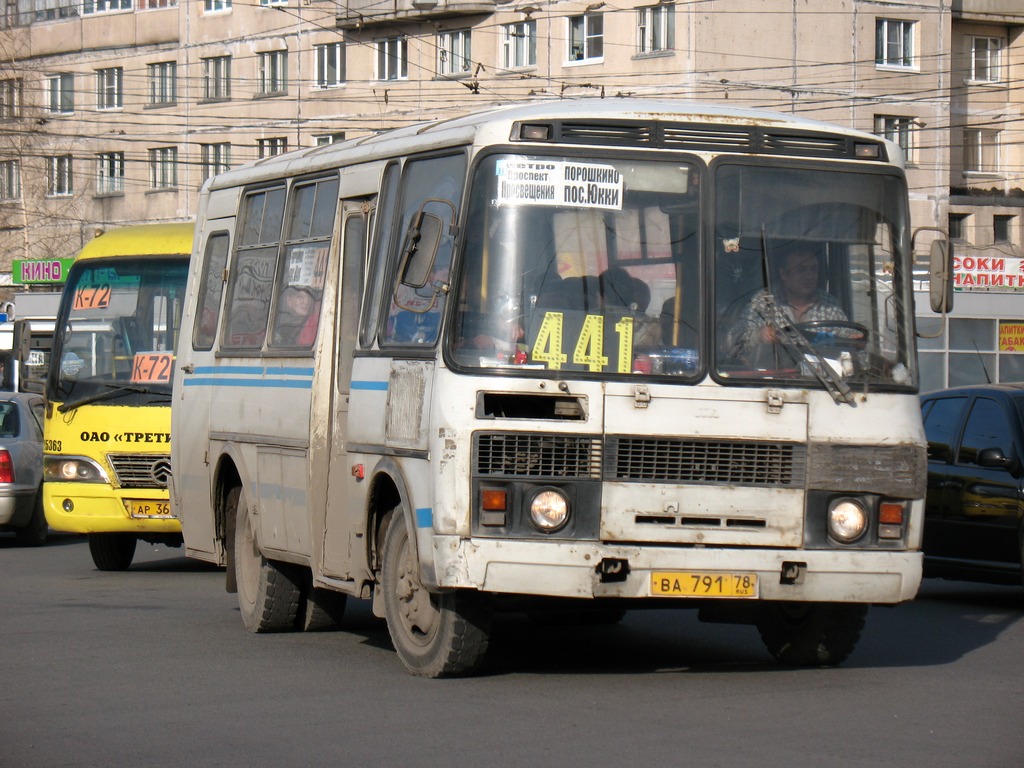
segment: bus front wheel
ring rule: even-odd
[[[88,537],[89,548],[94,563],[97,569],[103,571],[123,571],[129,568],[133,560],[137,543],[137,539],[135,535],[127,533],[90,533]]]
[[[778,661],[791,666],[831,666],[841,664],[855,648],[864,625],[868,606],[859,604],[781,602],[766,602],[760,608],[756,625],[768,650]]]
[[[399,658],[412,674],[431,678],[461,676],[473,673],[483,661],[489,642],[491,611],[480,595],[460,590],[442,593],[431,593],[421,583],[411,537],[401,510],[396,510],[388,526],[383,547],[381,586],[388,630]]]
[[[253,632],[262,633],[287,631],[295,628],[301,588],[290,567],[267,559],[260,550],[244,495],[239,487],[234,487],[228,498],[229,509],[234,507],[236,516],[234,530],[234,564],[238,599],[241,615],[246,628]]]

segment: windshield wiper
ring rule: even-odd
[[[135,384],[125,385],[103,384],[109,389],[90,394],[69,402],[65,402],[57,408],[58,412],[63,413],[76,409],[84,405],[111,399],[130,393],[137,393],[163,395],[166,400],[170,402],[171,394],[165,389],[147,385]]]
[[[776,302],[768,258],[765,227],[762,223],[761,232],[761,251],[766,289],[765,306],[765,320],[776,333],[777,339],[793,354],[797,354],[797,362],[806,361],[813,374],[824,386],[835,402],[854,404],[852,390],[846,382],[800,331],[793,326],[790,320]]]

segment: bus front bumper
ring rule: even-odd
[[[101,533],[180,534],[182,529],[179,519],[169,515],[168,493],[138,490],[127,490],[112,492],[110,488],[101,484],[45,482],[43,486],[43,504],[48,524],[55,530],[77,533]]]
[[[922,555],[916,551],[719,549],[613,545],[590,542],[538,542],[434,536],[434,565],[438,588],[467,587],[495,593],[583,598],[679,598],[662,594],[657,585],[678,580],[685,588],[677,597],[735,597],[766,600],[896,604],[914,599],[921,583]],[[752,592],[741,596],[715,592],[719,577],[756,577]],[[709,587],[686,595],[685,584],[696,579]]]

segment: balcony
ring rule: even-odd
[[[377,0],[349,0],[344,7],[340,9],[336,18],[336,27],[343,29],[357,29],[399,22],[416,22],[473,15],[490,14],[511,0],[390,0],[386,3],[381,3]]]
[[[1022,13],[1020,0],[953,0],[951,6],[954,19],[981,21],[1019,25],[1024,24],[1024,13]]]

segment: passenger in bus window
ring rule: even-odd
[[[467,313],[462,318],[460,331],[461,338],[457,345],[461,350],[470,350],[483,358],[490,358],[500,363],[521,364],[527,362],[527,358],[524,319],[518,302],[511,297],[501,296],[488,311]]]
[[[752,298],[737,323],[729,332],[727,342],[728,354],[738,361],[747,364],[755,364],[760,350],[779,341],[778,333],[774,324],[769,321],[771,298],[786,319],[795,324],[817,321],[847,321],[848,317],[834,297],[819,287],[820,264],[817,252],[807,244],[798,244],[784,254],[775,266],[770,287],[762,290]]]
[[[303,346],[310,346],[316,338],[319,319],[319,303],[307,287],[301,286],[289,286],[283,291],[281,310],[277,321],[276,334],[278,343],[286,345]]]

